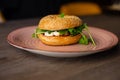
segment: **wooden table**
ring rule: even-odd
[[[0,80],[120,80],[120,43],[118,43],[118,45],[111,49],[106,51],[95,54],[90,55],[81,57],[73,58],[57,58],[49,57],[41,55],[33,54],[16,48],[9,45],[6,40],[7,35],[12,31],[18,28],[25,27],[23,26],[37,25],[39,21],[38,17],[37,19],[17,20],[11,21],[5,22],[7,23],[0,24]],[[114,33],[120,38],[120,16],[102,15],[98,15],[100,16],[93,16],[81,17],[85,23],[86,22],[89,25],[102,28],[110,31]]]

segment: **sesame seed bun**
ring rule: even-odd
[[[49,30],[61,30],[65,29],[72,28],[82,25],[82,21],[79,17],[75,16],[66,15],[62,18],[58,15],[49,15],[44,17],[40,20],[40,21],[38,25],[38,26],[40,29]]]
[[[62,30],[72,28],[77,27],[81,25],[82,25],[82,21],[79,17],[75,16],[66,15],[63,17],[58,16],[60,15],[49,15],[44,17],[40,20],[40,21],[38,25],[38,28],[45,30],[51,30],[53,31],[58,30]],[[81,37],[81,36],[80,34],[73,36],[69,35],[65,36],[66,35],[60,36],[47,36],[43,34],[38,34],[38,37],[41,41],[42,42],[45,44],[50,45],[56,45],[54,46],[58,45],[56,46],[65,45],[74,44],[78,42]]]

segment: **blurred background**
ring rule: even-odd
[[[79,16],[87,16],[92,15],[109,14],[115,14],[120,15],[120,0],[0,0],[0,21],[3,22],[11,20],[26,19],[33,18],[37,18],[45,16],[49,14],[58,14],[60,13],[71,14]]]

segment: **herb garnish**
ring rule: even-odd
[[[59,16],[59,17],[64,18],[65,14],[63,13],[62,12]]]
[[[79,41],[80,44],[88,44],[88,43],[90,40],[95,47],[96,45],[96,44],[90,32],[86,23],[85,22],[82,26],[84,29],[84,31],[85,29],[88,34],[90,38],[89,40],[82,32],[80,33],[82,36]]]
[[[93,45],[96,46],[96,44],[88,28],[87,24],[84,24],[85,28],[85,29],[87,32]]]

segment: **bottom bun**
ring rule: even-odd
[[[42,43],[43,42],[45,44],[49,45],[53,45],[57,46],[64,45],[74,44],[78,42],[81,37],[81,35],[79,34],[75,36],[44,36],[43,34],[39,34],[38,36]]]

